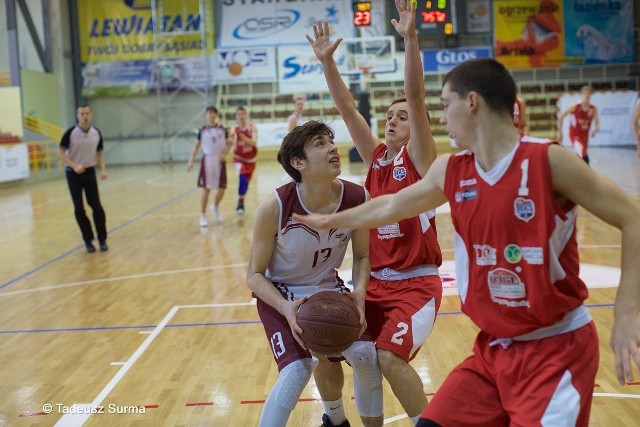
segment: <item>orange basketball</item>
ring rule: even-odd
[[[239,75],[242,71],[242,66],[240,63],[236,62],[232,62],[229,66],[228,69],[229,73],[234,76],[235,76]]]
[[[298,308],[297,321],[303,332],[300,336],[308,349],[320,354],[330,355],[339,354],[351,346],[359,336],[360,327],[358,310],[352,300],[345,293],[325,291],[313,295]]]

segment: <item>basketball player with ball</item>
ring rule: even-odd
[[[438,272],[442,257],[435,230],[435,211],[423,211],[411,218],[391,222],[370,230],[370,257],[372,270],[367,292],[365,312],[368,326],[376,345],[379,364],[396,397],[414,425],[427,404],[422,380],[410,363],[430,335],[442,297],[442,284]],[[332,97],[347,127],[360,156],[369,167],[365,184],[372,198],[395,193],[419,180],[426,174],[437,154],[425,105],[423,70],[415,25],[415,6],[404,0],[396,0],[399,21],[392,20],[392,24],[404,40],[405,49],[404,86],[405,96],[392,100],[387,112],[384,144],[372,135],[368,124],[356,108],[351,93],[342,80],[333,55],[342,39],[330,40],[328,22],[319,22],[314,27],[314,37],[306,36],[321,65]]]
[[[363,187],[337,178],[341,171],[340,159],[331,128],[320,122],[310,121],[293,129],[284,139],[277,156],[279,162],[294,181],[277,188],[261,202],[256,217],[247,276],[248,285],[257,299],[257,309],[279,371],[279,376],[264,404],[260,422],[260,427],[284,427],[300,396],[315,370],[315,381],[325,406],[323,420],[324,426],[348,426],[342,400],[344,380],[341,363],[332,362],[325,355],[309,352],[302,338],[305,333],[297,321],[297,311],[309,296],[325,291],[345,293],[357,307],[360,329],[358,333],[359,339],[341,353],[354,370],[355,404],[364,426],[382,426],[382,376],[377,363],[376,349],[365,327],[364,304],[370,269],[368,254],[369,229],[339,228],[328,230],[315,230],[291,219],[293,214],[334,213],[362,204],[368,199],[368,193]],[[350,242],[352,246],[353,258],[352,276],[354,291],[350,293],[337,274]]]

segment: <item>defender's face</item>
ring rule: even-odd
[[[401,146],[409,142],[410,134],[410,129],[407,102],[399,102],[390,106],[387,115],[385,127],[385,142],[392,145]]]

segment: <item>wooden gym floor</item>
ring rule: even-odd
[[[187,173],[185,164],[117,167],[109,167],[109,179],[100,183],[101,198],[107,213],[110,251],[86,254],[73,214],[73,208],[64,179],[0,186],[0,227],[2,231],[0,287],[0,426],[108,426],[250,426],[258,423],[263,402],[278,374],[245,279],[255,210],[260,198],[288,179],[277,162],[260,162],[248,196],[244,218],[234,214],[237,181],[229,164],[229,187],[222,205],[223,222],[217,225],[209,212],[210,227],[201,230],[198,225],[199,190],[195,188],[196,172]],[[637,425],[640,415],[640,372],[633,383],[620,387],[615,379],[612,351],[608,347],[616,282],[619,276],[620,233],[583,210],[579,218],[579,240],[585,278],[592,290],[588,303],[599,328],[601,347],[601,367],[596,380],[591,426]],[[453,284],[451,223],[446,210],[438,215],[440,239],[446,261],[442,270],[447,292],[433,333],[413,363],[423,380],[425,393],[434,394],[451,368],[469,354],[476,329],[460,311]],[[592,149],[592,167],[610,177],[636,199],[640,200],[640,163],[633,149]],[[290,418],[290,426],[319,426],[323,408],[312,380]],[[385,418],[388,425],[410,426],[388,385],[385,384]],[[345,402],[352,425],[360,425],[354,406],[350,368],[346,368]],[[364,173],[360,164],[350,164],[343,155],[343,177],[362,183]],[[90,406],[104,408],[104,414],[83,414]],[[351,259],[346,259],[343,268],[350,275]]]

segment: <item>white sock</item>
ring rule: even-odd
[[[416,415],[418,416],[412,417],[410,418],[414,426],[417,425],[417,424],[420,419],[420,415]]]
[[[346,416],[343,404],[342,397],[338,399],[333,401],[323,401],[324,408],[324,412],[328,417],[332,424],[337,425],[342,423],[346,420]]]

